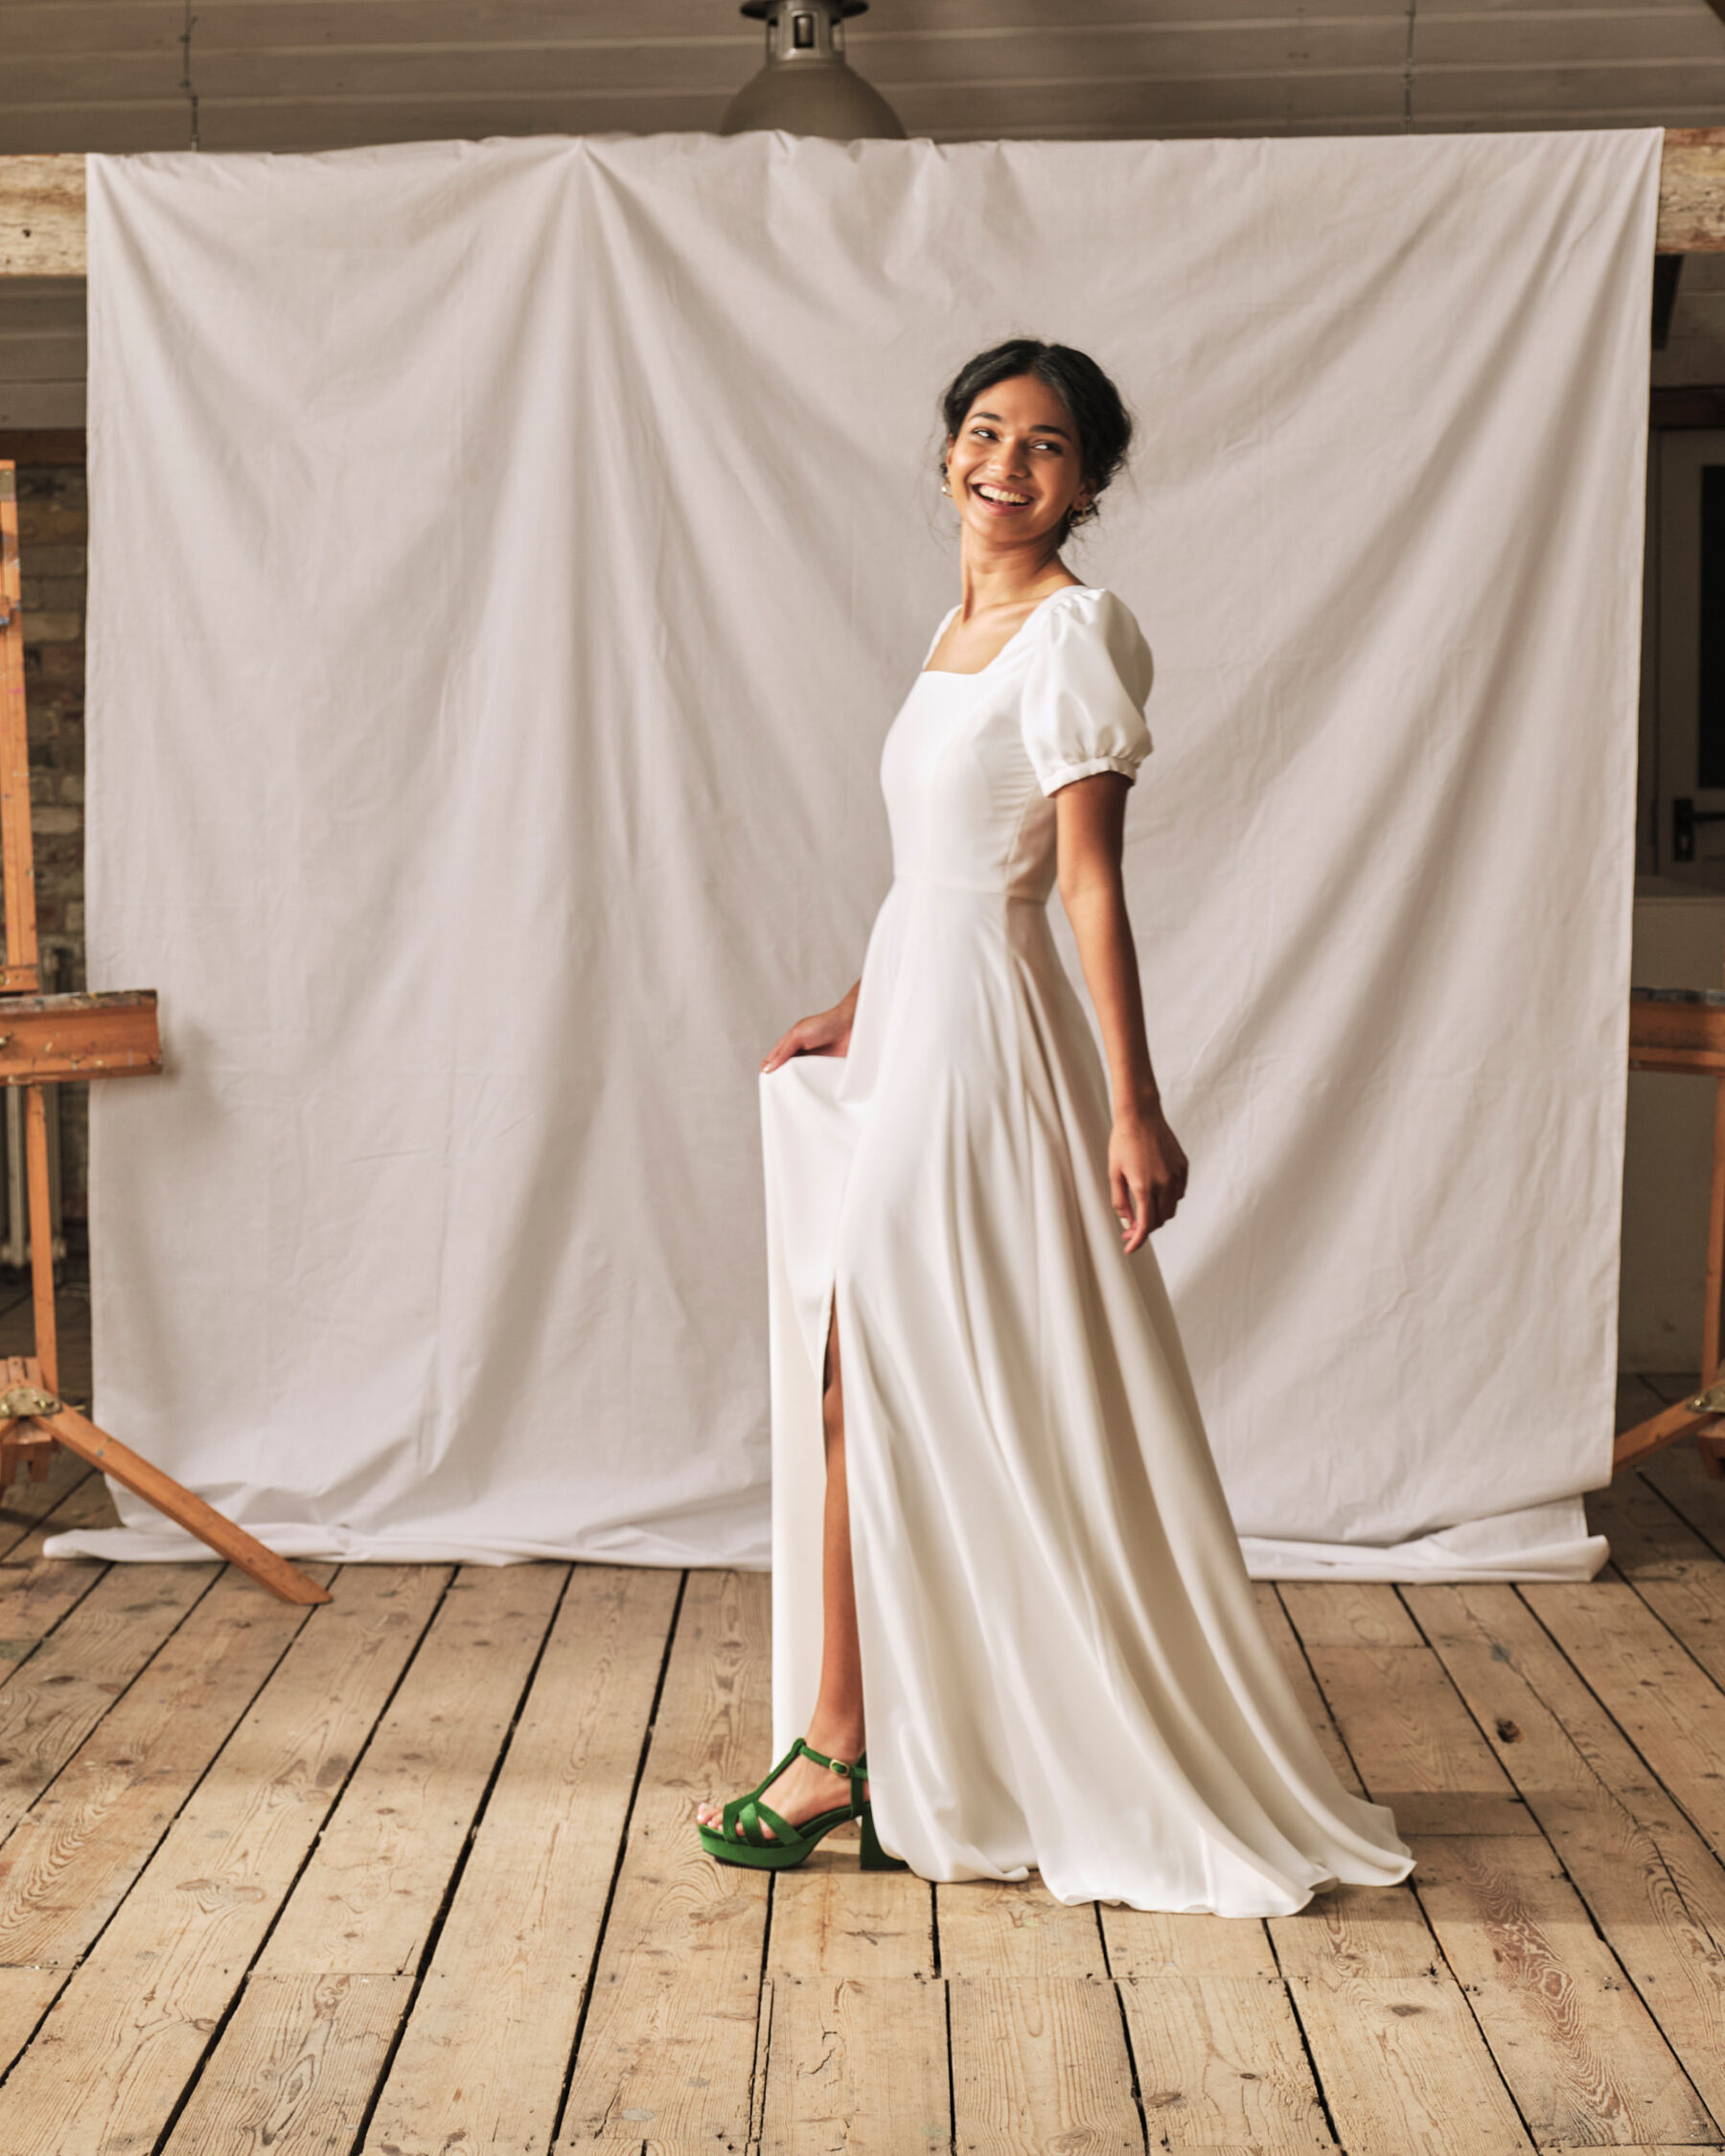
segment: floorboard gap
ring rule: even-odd
[[[591,1958],[584,1984],[576,2028],[547,2145],[553,2151],[559,2141],[590,2009],[595,1977],[603,1953],[606,1937],[628,1846],[630,1830],[643,1778],[691,1574],[686,1568],[681,1574],[670,1621],[618,1842],[603,1911],[594,1937]]]
[[[504,1765],[576,1568],[571,1560],[518,1694],[509,1726],[501,1741],[435,1913],[427,1928],[408,1998],[378,2070],[352,2145],[355,2150],[362,2148],[409,2025],[485,1813]],[[429,1617],[416,1643],[415,1655],[432,1627]],[[385,1706],[373,1725],[373,1737],[388,1709]],[[459,1573],[451,1571],[450,1588]],[[448,1588],[436,1606],[441,1609]],[[393,1701],[399,1683],[389,1695]]]

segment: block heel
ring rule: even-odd
[[[861,1832],[860,1869],[865,1870],[897,1870],[909,1869],[905,1861],[889,1855],[882,1847],[874,1826],[871,1801],[863,1800],[859,1814]]]

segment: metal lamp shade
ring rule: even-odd
[[[905,128],[884,97],[849,68],[841,51],[843,15],[863,11],[855,0],[750,0],[742,12],[769,22],[768,63],[731,99],[717,131],[727,135],[754,129],[770,129],[844,141],[874,138],[905,139]]]

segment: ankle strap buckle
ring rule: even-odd
[[[847,1777],[853,1774],[854,1768],[850,1764],[836,1758],[830,1761],[830,1770],[837,1775]]]

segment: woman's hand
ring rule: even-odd
[[[843,1057],[847,1055],[860,982],[830,1009],[797,1021],[780,1039],[761,1067],[762,1073],[770,1072],[798,1053]]]
[[[1140,1248],[1150,1233],[1172,1217],[1186,1187],[1188,1161],[1159,1103],[1147,1111],[1131,1111],[1116,1116],[1110,1137],[1108,1158],[1111,1198],[1122,1227],[1124,1251],[1129,1253]]]

